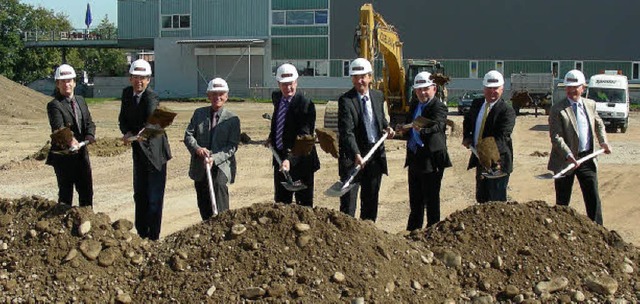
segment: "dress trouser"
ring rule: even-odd
[[[296,204],[304,206],[313,207],[314,179],[314,172],[312,168],[309,168],[306,174],[296,174],[292,171],[292,179],[295,183],[298,180],[308,188],[294,192],[285,189],[281,183],[287,181],[283,174],[279,170],[279,168],[274,167],[274,201],[287,204],[291,204],[295,195]]]
[[[601,201],[599,196],[597,170],[595,163],[592,159],[583,163],[576,169],[569,174],[562,178],[557,179],[554,181],[556,193],[556,204],[561,205],[568,206],[571,198],[572,188],[576,175],[581,188],[586,211],[589,218],[598,224],[602,225],[603,221]],[[584,156],[579,154],[579,157]]]
[[[358,191],[360,189],[360,201],[361,203],[360,218],[364,220],[371,220],[375,222],[377,218],[379,199],[379,192],[381,184],[382,174],[382,168],[377,158],[373,157],[358,174],[358,175],[354,180],[354,182],[360,183],[354,187],[340,198],[340,211],[354,217],[357,203]],[[348,174],[340,177],[343,182],[348,178]]]
[[[135,226],[138,233],[141,238],[148,238],[152,240],[158,240],[160,235],[162,216],[164,191],[165,189],[167,169],[165,162],[159,171],[150,163],[142,152],[136,153],[134,149],[133,158],[133,182],[135,207]]]
[[[407,227],[408,231],[422,228],[424,220],[425,208],[427,216],[427,227],[435,224],[440,221],[440,191],[444,170],[429,173],[415,172],[410,169],[408,171],[410,211]]]
[[[228,180],[226,176],[217,166],[213,166],[211,170],[212,179],[213,183],[213,187],[218,213],[229,210],[229,195],[227,183]],[[198,206],[201,217],[203,221],[213,217],[213,209],[211,203],[207,177],[205,175],[204,179],[200,181],[194,181],[194,184],[196,192]]]
[[[84,157],[83,150],[79,153],[65,156],[64,163],[54,165],[54,171],[56,175],[58,186],[58,202],[63,204],[72,205],[74,185],[78,193],[80,206],[92,206],[93,193],[92,176],[92,172],[90,162],[88,156]]]
[[[500,201],[507,202],[507,190],[509,178],[509,174],[503,177],[493,179],[482,176],[483,170],[480,165],[476,169],[476,201],[479,203],[483,203],[495,201]]]

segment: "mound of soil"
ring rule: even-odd
[[[569,207],[559,206],[550,207],[544,202],[531,202],[526,204],[510,203],[496,203],[472,206],[464,210],[453,213],[450,217],[420,234],[412,234],[411,239],[422,242],[434,251],[444,248],[460,255],[461,263],[457,267],[461,288],[472,294],[477,290],[490,294],[501,300],[512,300],[518,295],[522,298],[535,298],[554,303],[569,303],[564,300],[579,301],[580,294],[596,303],[603,303],[614,298],[627,300],[636,303],[640,294],[640,277],[637,266],[640,261],[640,251],[632,245],[624,242],[615,231],[609,231]]]
[[[0,119],[5,120],[10,118],[27,119],[32,119],[46,117],[46,104],[53,98],[12,81],[1,75],[0,76],[0,89],[3,93],[3,97],[0,100]]]
[[[16,200],[0,200],[0,302],[83,302],[140,303],[163,302],[196,303],[205,302],[226,303],[259,302],[282,303],[472,303],[565,303],[574,302],[605,303],[636,303],[640,292],[640,276],[637,271],[638,249],[626,243],[613,231],[608,231],[567,207],[549,207],[543,201],[525,204],[509,203],[477,205],[456,213],[429,229],[416,231],[404,237],[383,232],[370,222],[359,221],[333,210],[276,204],[256,204],[251,207],[227,211],[215,218],[171,235],[159,242],[146,242],[131,232],[132,223],[125,220],[112,221],[103,213],[94,214],[91,209],[65,206],[37,197],[29,197]]]
[[[88,146],[89,151],[90,155],[94,156],[103,157],[111,157],[119,155],[124,153],[128,151],[131,147],[130,145],[124,144],[120,138],[98,138],[94,144]]]

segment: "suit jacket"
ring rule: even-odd
[[[479,138],[494,137],[500,154],[500,160],[502,171],[509,173],[513,172],[513,149],[511,135],[515,125],[516,115],[514,109],[502,99],[497,100],[488,114],[483,131]],[[475,125],[479,112],[485,101],[484,98],[478,98],[473,101],[470,109],[463,121],[463,138],[469,140],[473,141],[475,130]],[[469,161],[468,169],[476,167],[479,163],[477,157],[472,154]]]
[[[235,154],[237,150],[240,139],[240,121],[237,115],[223,107],[219,112],[219,117],[216,125],[211,131],[210,129],[212,114],[212,107],[206,106],[195,110],[190,122],[185,131],[184,139],[184,143],[191,154],[189,173],[190,178],[196,181],[200,181],[205,178],[206,170],[203,160],[196,155],[196,151],[200,148],[206,148],[211,151],[214,164],[226,175],[227,179],[231,183],[235,182],[236,170],[236,163]]]
[[[142,92],[138,106],[133,98],[133,88],[130,86],[123,90],[121,101],[121,107],[119,115],[119,127],[123,135],[129,132],[134,135],[144,128],[148,119],[159,104],[158,96],[152,89],[148,88]],[[133,153],[139,153],[144,155],[156,170],[160,170],[165,163],[172,158],[168,139],[165,132],[165,134],[151,138],[141,142],[136,141],[132,143]]]
[[[436,123],[434,123],[420,130],[419,135],[424,145],[418,148],[415,154],[407,148],[405,167],[409,166],[413,170],[428,173],[439,171],[452,166],[447,150],[446,137],[445,131],[448,108],[440,99],[434,98],[424,107],[420,115]],[[405,123],[412,123],[415,110],[419,104],[419,100],[415,97],[410,104],[410,110],[407,114]],[[409,132],[406,132],[405,139],[410,139]]]
[[[315,106],[310,99],[307,98],[297,91],[290,101],[285,117],[285,123],[282,136],[283,146],[283,151],[278,151],[282,160],[287,159],[290,163],[290,171],[297,177],[299,173],[314,172],[320,169],[320,164],[319,159],[315,145],[312,149],[311,153],[306,156],[295,156],[290,153],[292,148],[294,147],[295,141],[298,135],[313,135],[315,129],[316,113]],[[276,130],[277,116],[282,96],[282,92],[278,90],[272,93],[272,101],[274,106],[274,110],[271,122],[269,138],[272,147],[276,147]],[[277,162],[273,158],[272,163],[274,167],[278,167]]]
[[[360,154],[363,158],[368,151],[369,144],[367,139],[365,126],[362,115],[362,103],[358,96],[358,92],[353,88],[340,96],[338,102],[339,151],[339,170],[341,176],[347,174],[355,165],[355,155]],[[369,90],[375,124],[380,136],[389,125],[384,114],[384,98],[382,92],[377,90]],[[377,161],[381,165],[382,173],[388,174],[385,149],[383,143],[376,153],[373,154],[372,159]]]
[[[78,127],[73,115],[73,111],[70,104],[65,101],[65,97],[56,94],[56,97],[47,104],[47,112],[52,132],[63,127],[69,127],[73,133],[75,138],[79,142],[85,140],[86,136],[91,136],[95,137],[95,132],[96,128],[91,116],[87,105],[82,96],[74,96],[78,107],[82,115],[81,123],[81,131]],[[52,146],[47,157],[46,164],[51,165],[63,165],[68,156],[52,153],[56,150],[62,150],[62,147]],[[78,153],[83,157],[88,158],[88,150],[84,146]]]
[[[561,101],[554,104],[550,110],[549,121],[550,133],[552,148],[548,164],[548,169],[554,172],[559,172],[567,165],[566,160],[569,153],[572,153],[577,160],[579,145],[577,122],[575,114],[569,100],[565,98]],[[581,98],[587,113],[592,141],[591,149],[595,151],[596,140],[601,144],[607,142],[605,127],[604,123],[597,113],[595,101],[585,98]],[[596,159],[593,161],[597,164]]]

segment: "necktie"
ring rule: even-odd
[[[583,152],[588,150],[589,130],[586,114],[582,105],[577,102],[573,102],[572,106],[574,113],[576,117],[576,121],[578,129],[579,148],[579,152]]]
[[[134,100],[136,105],[139,105],[140,100],[140,96],[139,95],[135,95],[134,93]]]
[[[368,101],[369,101],[369,99],[366,95],[362,97],[362,114],[367,135],[368,141],[370,143],[374,143],[376,140],[376,136],[373,125],[373,121],[371,105]]]
[[[286,98],[282,98],[279,103],[276,122],[276,146],[279,150],[283,150],[283,133],[285,122],[286,114],[289,104],[288,100]]]
[[[485,102],[484,107],[484,111],[479,131],[476,135],[476,146],[478,142],[481,141],[484,130],[485,123],[490,109],[490,104],[487,102]]]
[[[419,133],[415,129],[411,129],[410,132],[411,132],[411,136],[408,143],[408,148],[415,154],[417,150],[418,146],[419,147],[425,146],[421,139]],[[419,103],[415,110],[413,117],[414,120],[419,116],[421,115],[423,110],[427,103],[428,102],[423,102],[425,103]]]
[[[71,98],[71,106],[75,122],[79,132],[82,132],[81,127],[80,120],[79,122],[78,114],[79,110],[77,104],[75,100],[75,98]]]
[[[210,126],[210,130],[211,130],[217,125],[219,118],[218,112],[212,112],[211,122]]]

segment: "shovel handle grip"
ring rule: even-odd
[[[210,157],[206,157],[204,161],[205,163],[206,173],[208,184],[209,191],[213,214],[215,216],[219,215],[218,214],[217,201],[216,203],[215,193],[213,189],[213,182],[211,172],[212,165],[209,161]]]
[[[604,153],[604,149],[600,149],[581,158],[577,160],[578,165],[579,165],[590,159],[594,158],[600,154]],[[576,164],[575,163],[571,163],[564,169],[552,177],[557,179],[558,178],[562,177],[576,166]]]

